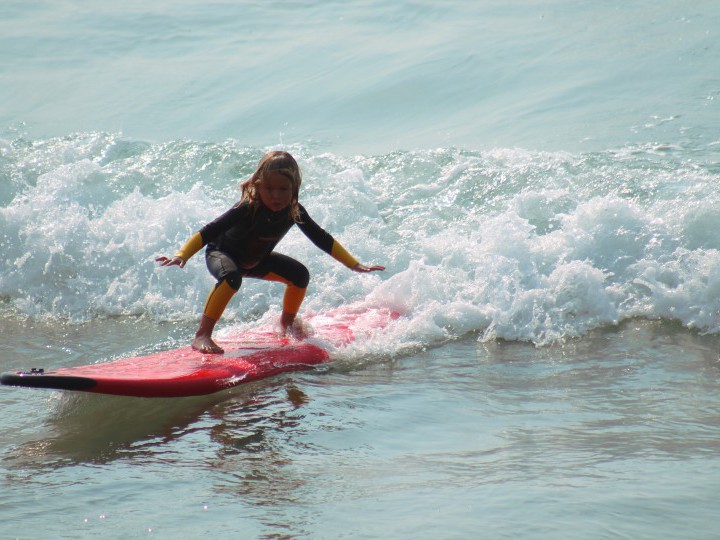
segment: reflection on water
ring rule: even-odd
[[[282,399],[272,394],[264,394],[264,387],[269,385],[269,392],[275,388],[276,383],[255,383],[207,396],[186,398],[148,399],[76,393],[49,392],[53,403],[49,415],[40,424],[40,436],[24,442],[4,458],[22,466],[53,467],[84,463],[105,464],[118,459],[131,459],[135,461],[160,453],[170,445],[196,431],[206,431],[217,445],[217,454],[221,457],[239,452],[255,452],[263,439],[263,431],[267,429],[280,430],[295,423],[284,416],[286,407],[291,412],[307,403],[307,396],[296,386],[290,385],[286,388]]]

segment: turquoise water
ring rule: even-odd
[[[719,48],[720,8],[713,2],[291,2],[185,2],[3,2],[0,12],[0,369],[78,365],[178,346],[190,340],[211,281],[200,256],[183,269],[157,269],[152,258],[172,252],[193,232],[234,202],[238,181],[247,177],[266,150],[283,147],[296,155],[305,174],[301,201],[360,261],[388,266],[384,274],[351,274],[293,231],[279,247],[308,265],[313,279],[304,308],[318,312],[353,302],[394,308],[404,315],[384,332],[335,352],[335,362],[322,369],[282,376],[207,397],[159,400],[88,396],[2,387],[0,394],[0,537],[14,538],[202,538],[715,538],[720,469],[720,211]],[[279,316],[280,287],[248,281],[220,324],[221,335],[269,323]]]

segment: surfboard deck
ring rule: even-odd
[[[363,309],[342,308],[325,313],[310,315],[303,319],[312,327],[312,336],[301,341],[276,335],[273,328],[265,327],[217,340],[218,344],[226,351],[222,354],[207,354],[196,351],[189,346],[131,358],[124,358],[102,363],[46,370],[34,368],[29,371],[6,372],[0,375],[0,382],[4,385],[77,391],[139,397],[179,397],[208,394],[285,372],[310,369],[317,365],[331,361],[330,349],[351,343],[359,333],[371,333],[386,326],[392,320],[398,318],[399,313],[383,308]]]

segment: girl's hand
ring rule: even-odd
[[[357,272],[366,273],[376,271],[384,271],[386,267],[378,265],[368,266],[358,263],[350,269]]]
[[[162,266],[171,266],[176,265],[182,268],[186,265],[186,261],[180,257],[175,256],[171,259],[164,257],[159,257],[154,260]]]

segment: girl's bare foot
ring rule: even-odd
[[[280,331],[281,335],[291,337],[299,340],[303,340],[310,336],[310,333],[303,323],[300,317],[298,317],[294,314],[290,314],[284,311],[283,312],[280,321]]]
[[[225,351],[213,341],[211,336],[215,326],[216,321],[204,315],[202,315],[199,328],[191,345],[192,348],[201,352],[211,354],[220,354]]]
[[[192,348],[201,352],[209,354],[219,354],[224,353],[224,349],[218,346],[209,336],[196,336],[191,345]]]

